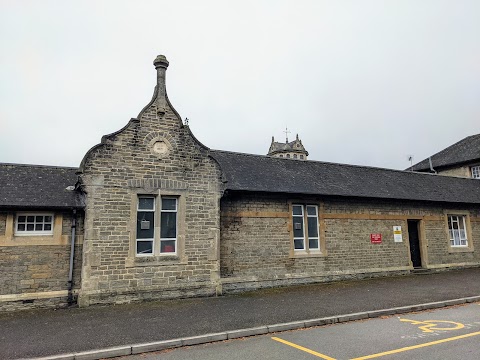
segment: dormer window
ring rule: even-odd
[[[471,168],[471,172],[472,178],[476,179],[480,179],[480,166],[475,166]]]

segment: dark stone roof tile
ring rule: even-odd
[[[480,204],[480,180],[459,178],[405,171],[313,161],[302,161],[264,156],[236,153],[215,150],[211,150],[210,154],[220,165],[226,182],[225,186],[226,190],[320,195],[329,196],[356,197],[459,203],[469,203]]]
[[[77,181],[76,168],[33,165],[13,164],[0,164],[0,207],[33,208],[83,208],[83,199],[77,191],[65,190],[69,186],[75,186]]]
[[[432,164],[434,169],[451,166],[457,164],[467,163],[469,162],[480,161],[480,134],[467,137],[437,153],[431,156]],[[430,171],[429,159],[427,158],[416,164],[412,167],[414,171]]]

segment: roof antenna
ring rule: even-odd
[[[414,156],[412,155],[407,155],[407,158],[411,165],[410,167],[410,171],[414,172],[413,171],[413,160]]]
[[[288,133],[290,133],[290,131],[288,131],[287,125],[285,129],[287,130],[283,131],[284,133],[285,131],[286,137],[286,143],[288,143]]]

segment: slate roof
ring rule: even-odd
[[[433,168],[436,169],[453,165],[477,161],[480,161],[480,134],[467,137],[437,153],[431,156]],[[429,171],[430,169],[428,158],[412,166],[414,171]]]
[[[77,191],[72,191],[66,190],[66,186],[74,186],[77,181],[76,168],[33,165],[9,164],[0,163],[0,207],[33,208],[83,208],[83,200]]]
[[[212,150],[210,154],[220,165],[224,176],[226,190],[320,195],[331,196],[373,198],[387,199],[480,204],[480,181],[475,179],[468,179],[405,171],[313,161],[298,161],[289,159]]]

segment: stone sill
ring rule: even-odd
[[[179,257],[175,256],[162,257],[158,256],[152,257],[128,258],[127,259],[124,266],[127,268],[139,267],[158,266],[162,266],[183,265],[187,265],[187,262]]]
[[[449,247],[448,253],[463,253],[474,252],[474,249],[470,247],[466,246],[467,247]]]
[[[311,253],[305,252],[295,252],[288,257],[293,259],[310,258],[322,258],[327,257],[327,254],[326,253],[316,252],[309,252]]]

